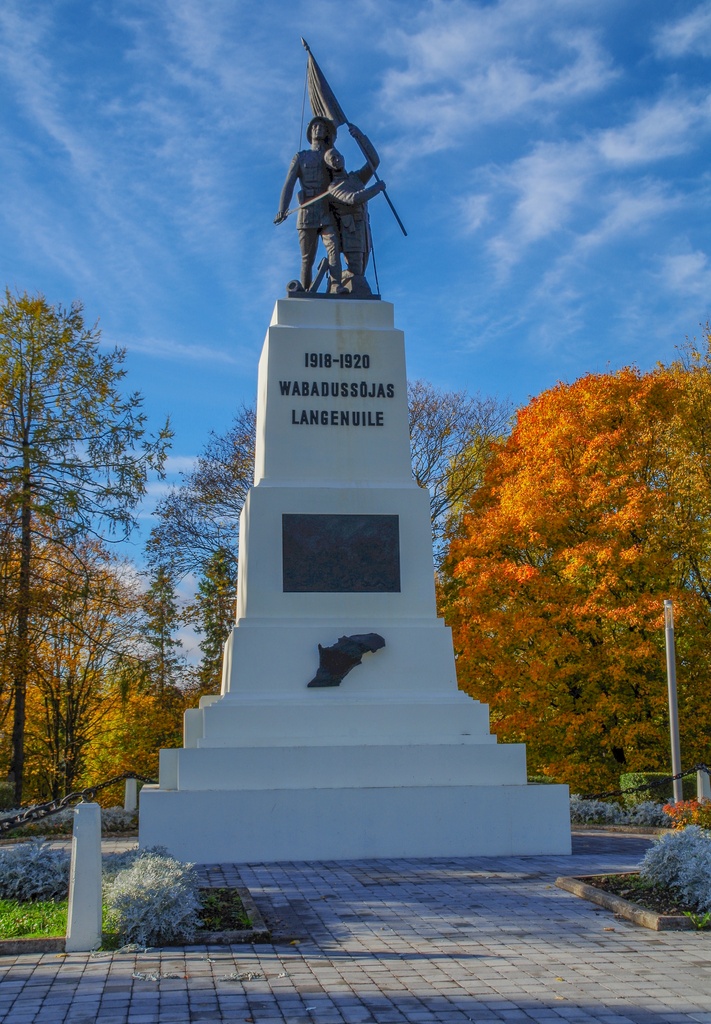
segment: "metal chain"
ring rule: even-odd
[[[55,814],[65,809],[70,805],[82,801],[92,801],[97,793],[119,782],[132,779],[153,785],[158,781],[135,773],[129,772],[111,778],[105,782],[73,792],[49,802],[32,806],[13,816],[0,819],[0,834]]]
[[[621,789],[605,793],[589,794],[580,797],[580,799],[591,800],[623,795],[629,793],[633,793],[647,791],[666,785],[670,782],[695,774],[701,770],[711,777],[711,769],[704,764],[698,764],[685,772],[681,772],[664,778],[655,782],[627,789]]]
[[[28,808],[15,815],[0,819],[0,834],[45,818],[60,812],[76,802],[93,800],[97,793],[122,781],[133,779],[149,784],[156,784],[157,780],[134,773],[128,772],[109,779],[102,783],[73,792],[61,798]],[[633,793],[653,790],[674,781],[703,771],[711,777],[711,769],[704,764],[697,764],[693,768],[648,784],[630,788],[601,793],[583,795],[580,799],[593,800]]]

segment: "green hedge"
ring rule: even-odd
[[[623,798],[626,805],[633,805],[648,800],[661,801],[659,800],[670,801],[673,797],[673,784],[670,780],[665,786],[658,786],[650,790],[624,794]],[[668,772],[632,772],[621,774],[620,779],[620,789],[629,789],[648,784],[670,777]],[[684,800],[690,800],[695,799],[697,794],[696,774],[685,777],[682,781]]]

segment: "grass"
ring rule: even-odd
[[[0,900],[0,939],[61,937],[66,934],[67,923],[68,901],[37,901],[21,903],[13,900]],[[236,889],[225,888],[200,889],[202,904],[201,917],[204,931],[227,931],[247,929],[253,927]],[[117,924],[104,905],[103,916],[102,949],[117,949],[121,944]]]
[[[14,900],[0,900],[0,938],[6,939],[17,938],[40,938],[61,936],[66,934],[68,901],[43,901],[20,903]]]

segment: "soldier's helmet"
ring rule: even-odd
[[[330,147],[324,154],[324,162],[330,169],[337,172],[343,170],[345,165],[344,159],[341,153],[336,148]]]
[[[317,123],[323,124],[326,128],[326,138],[325,140],[327,148],[332,147],[335,141],[337,133],[336,125],[330,119],[320,116],[315,116],[309,123],[306,130],[306,136],[309,143],[312,141],[312,132],[313,126]]]

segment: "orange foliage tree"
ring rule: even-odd
[[[33,594],[32,647],[26,696],[26,730],[25,799],[31,802],[53,799],[129,770],[152,777],[157,774],[159,748],[179,745],[182,737],[182,715],[187,702],[192,702],[192,693],[182,688],[185,678],[168,679],[146,635],[150,626],[145,594],[140,590],[138,573],[129,565],[111,558],[98,541],[78,545],[66,554],[36,544],[36,564],[43,569],[37,595]],[[101,801],[114,803],[123,796],[118,787],[101,794]],[[0,651],[4,646],[8,626],[0,608]],[[0,746],[0,764],[11,755],[6,738]],[[0,685],[0,726],[7,704]],[[0,583],[4,579],[0,563]]]
[[[102,738],[106,716],[123,700],[118,679],[124,666],[136,663],[140,599],[133,572],[109,557],[98,541],[77,546],[68,554],[53,552],[43,563],[41,598],[34,599],[33,640],[27,695],[26,746],[26,794],[32,801],[59,797],[88,782],[85,776],[85,759],[90,742]]]
[[[472,496],[458,535],[452,539],[441,581],[443,611],[454,632],[460,687],[491,706],[492,727],[502,740],[527,742],[529,772],[569,783],[577,792],[617,787],[620,771],[669,769],[669,744],[662,601],[672,597],[676,609],[682,751],[686,764],[710,758],[711,704],[706,696],[711,655],[711,585],[706,572],[709,556],[711,455],[701,443],[711,436],[711,377],[707,357],[689,350],[686,360],[646,375],[629,368],[614,374],[591,375],[541,394],[520,411],[510,437],[497,446],[480,489]],[[708,399],[706,420],[701,397]]]

